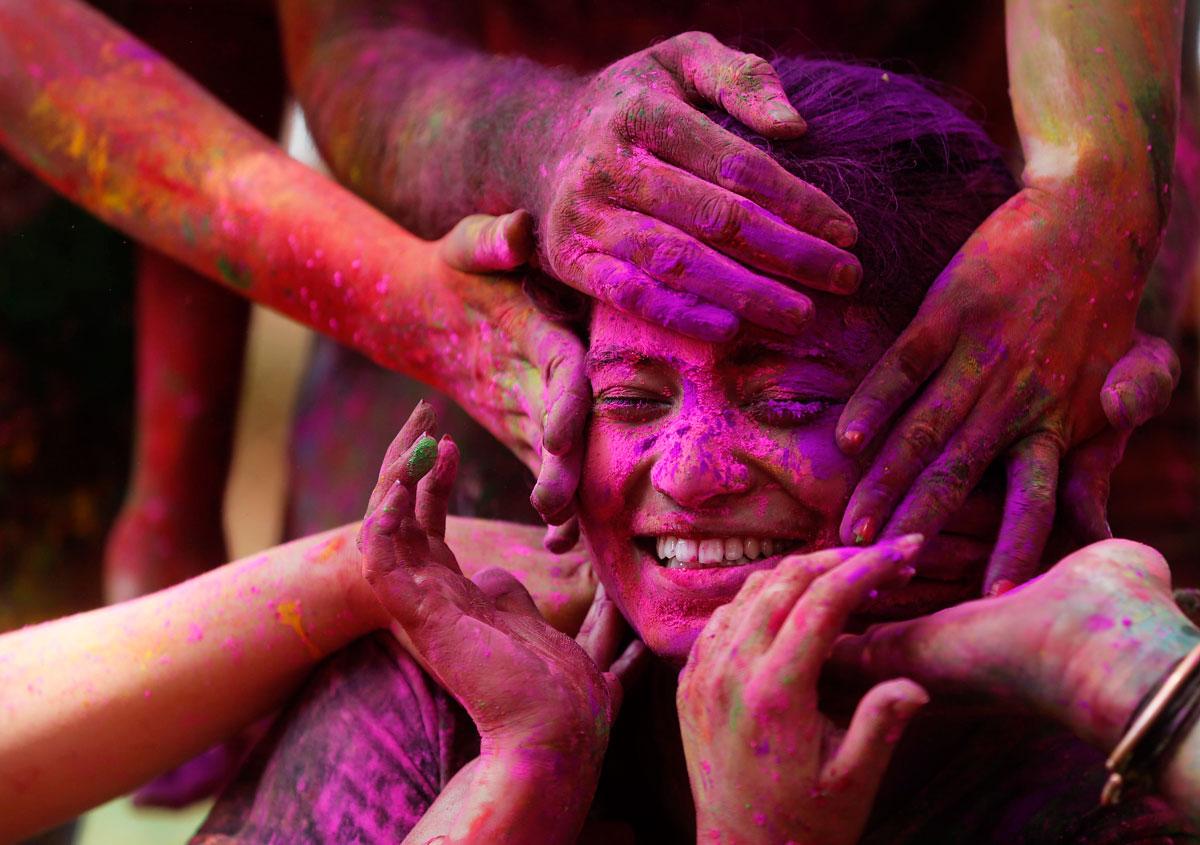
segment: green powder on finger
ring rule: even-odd
[[[427,434],[423,434],[412,448],[407,465],[408,474],[410,478],[418,478],[424,476],[435,464],[438,452],[437,441]]]

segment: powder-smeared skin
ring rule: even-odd
[[[0,107],[0,143],[52,186],[133,237],[152,244],[193,269],[365,353],[375,361],[444,390],[535,470],[542,462],[543,419],[558,462],[539,487],[536,502],[547,512],[562,512],[575,485],[571,444],[578,442],[585,401],[578,341],[539,315],[515,283],[458,272],[458,268],[508,269],[525,259],[513,220],[499,227],[472,220],[436,245],[415,239],[344,190],[291,159],[142,44],[79,2],[52,0],[35,9],[20,4],[0,10],[0,69],[7,83]]]
[[[113,603],[170,586],[227,561],[220,510],[232,448],[233,414],[240,382],[244,336],[248,315],[247,303],[157,252],[146,250],[139,256],[137,294],[137,434],[129,490],[122,511],[110,534],[105,560],[105,595]]]
[[[422,477],[432,469],[437,459],[437,441],[427,435],[423,435],[414,445],[413,450],[407,462],[407,473],[410,478]]]
[[[723,131],[695,109],[701,99],[721,108],[769,138],[795,138],[805,126],[781,92],[779,81],[764,59],[727,48],[707,33],[685,33],[628,56],[593,74],[578,76],[513,57],[487,55],[431,32],[427,21],[438,13],[417,3],[352,2],[335,4],[290,0],[280,3],[290,72],[319,145],[334,170],[348,185],[419,233],[439,234],[465,213],[527,208],[538,222],[542,263],[555,277],[627,311],[697,338],[726,339],[736,331],[739,319],[791,333],[812,313],[809,300],[790,286],[850,292],[862,278],[857,258],[840,248],[853,244],[856,230],[849,216],[819,191],[773,165],[769,156]]]
[[[18,840],[145,783],[151,776],[183,762],[279,706],[318,660],[388,621],[361,575],[361,558],[353,541],[360,527],[356,523],[272,549],[139,599],[1,635],[0,641],[0,827],[0,840]],[[468,577],[492,566],[518,561],[517,574],[552,625],[573,634],[593,597],[591,567],[582,552],[556,558],[541,549],[541,528],[450,517],[446,532]]]
[[[458,462],[457,448],[449,438],[437,443],[437,462],[424,474],[412,474],[428,437],[412,427],[425,424],[420,406],[390,448],[368,506],[359,541],[363,554],[363,573],[383,608],[392,615],[407,647],[469,714],[480,734],[480,756],[451,779],[405,841],[424,842],[442,838],[457,842],[552,843],[575,841],[591,803],[618,700],[604,675],[613,660],[585,650],[587,625],[579,643],[551,628],[526,600],[510,574],[494,568],[468,581],[444,538],[444,527]]]
[[[1017,703],[1049,717],[1106,752],[1113,750],[1137,704],[1174,663],[1200,642],[1200,632],[1174,604],[1167,562],[1153,549],[1130,541],[1112,540],[1092,545],[1069,556],[1036,580],[1000,598],[962,604],[927,617],[874,627],[863,635],[842,640],[833,651],[833,663],[840,671],[877,677],[908,676],[935,691],[969,691]],[[1157,789],[1194,822],[1200,822],[1200,731],[1193,728],[1160,775]]]
[[[1060,462],[1067,450],[1086,443],[1095,454],[1083,463],[1093,467],[1064,478],[1073,507],[1079,490],[1106,491],[1107,475],[1094,467],[1116,464],[1124,441],[1100,436],[1108,420],[1119,427],[1126,419],[1109,369],[1130,348],[1138,302],[1164,228],[1175,139],[1183,3],[1179,2],[1058,2],[1054,0],[1010,0],[1006,7],[1012,101],[1025,155],[1024,189],[985,221],[934,285],[914,321],[848,403],[837,428],[841,447],[855,453],[883,432],[890,418],[916,393],[917,399],[888,437],[851,500],[840,530],[843,541],[931,530],[941,524],[998,456],[1007,456],[1011,491],[1000,539],[985,582],[985,590],[1023,581],[1035,572],[1053,516]],[[1105,530],[1102,510],[1087,505],[1075,521]]]

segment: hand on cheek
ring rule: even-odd
[[[751,576],[733,602],[716,611],[696,642],[680,679],[677,700],[682,737],[697,814],[698,841],[765,843],[789,841],[852,843],[858,839],[895,743],[907,722],[928,699],[922,688],[902,678],[877,685],[862,699],[846,732],[842,734],[817,708],[817,678],[849,615],[876,590],[903,583],[912,573],[909,562],[919,546],[920,537],[906,537],[865,550],[835,549],[785,559],[775,569]]]

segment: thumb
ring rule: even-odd
[[[525,263],[533,253],[532,217],[524,210],[517,210],[498,217],[487,215],[471,215],[460,221],[440,242],[440,253],[443,260],[456,269],[466,272],[479,273],[512,270]]]
[[[832,761],[827,765],[823,779],[827,788],[854,789],[866,798],[873,796],[884,774],[899,740],[913,716],[928,703],[929,697],[923,688],[912,680],[902,678],[884,682],[872,688],[858,704],[848,729]]]
[[[1178,357],[1166,340],[1138,332],[1131,348],[1111,369],[1101,392],[1101,403],[1107,419],[1116,429],[1128,431],[1143,424],[1166,409],[1180,377],[1180,365]]]

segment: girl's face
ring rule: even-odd
[[[796,338],[747,329],[731,342],[714,344],[687,339],[598,303],[593,314],[588,366],[595,401],[581,489],[581,520],[602,582],[644,642],[657,654],[681,663],[713,610],[731,600],[751,572],[775,566],[783,555],[838,545],[838,529],[844,507],[861,471],[859,460],[844,456],[834,442],[834,428],[842,408],[858,383],[894,337],[870,309],[841,298],[819,297],[814,321]],[[920,578],[876,609],[886,616],[888,602],[912,615],[947,603],[945,574],[936,585]],[[956,599],[962,592],[961,569],[951,580]]]

